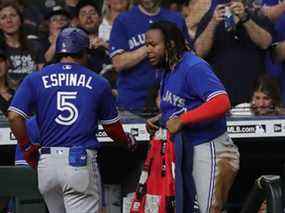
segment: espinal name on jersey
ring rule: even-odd
[[[85,74],[67,73],[54,73],[56,74],[46,75],[42,76],[42,80],[44,87],[44,88],[48,88],[62,86],[82,87],[85,87],[91,90],[93,89],[91,85],[91,83],[93,79],[91,76],[86,76]]]

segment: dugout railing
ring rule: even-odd
[[[14,197],[15,201],[15,207],[16,213],[29,213],[33,212],[40,213],[46,213],[46,208],[43,200],[38,190],[37,176],[35,171],[29,167],[7,166],[0,166],[0,197],[5,197],[10,199],[10,198]]]
[[[46,213],[46,208],[43,200],[38,190],[37,181],[37,176],[35,171],[28,167],[0,166],[0,197],[15,197],[16,203],[16,213],[28,213],[33,212],[42,213]],[[254,213],[258,211],[263,201],[266,200],[267,202],[267,213],[282,213],[283,211],[282,201],[284,200],[284,196],[282,199],[282,189],[284,192],[284,186],[282,183],[280,176],[266,175],[260,177],[256,180],[254,185],[251,190],[246,201],[243,206],[241,213]],[[284,178],[281,179],[284,181]],[[285,173],[285,167],[284,170]]]

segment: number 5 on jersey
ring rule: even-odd
[[[76,98],[77,94],[77,92],[68,92],[60,91],[58,92],[57,93],[57,110],[61,111],[62,113],[58,115],[55,119],[55,121],[59,124],[64,125],[66,126],[71,125],[77,120],[78,116],[78,110],[74,104],[69,101]],[[63,116],[63,111],[67,111],[68,113],[68,115]]]

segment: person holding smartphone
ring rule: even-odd
[[[205,59],[213,68],[217,75],[221,80],[229,94],[232,104],[235,105],[248,101],[251,95],[255,80],[265,71],[265,53],[267,48],[271,45],[274,32],[274,25],[265,17],[260,15],[249,8],[241,1],[231,0],[230,2],[222,0],[218,0],[217,5],[214,9],[210,9],[201,20],[198,26],[196,37],[194,41],[194,46],[197,54]]]

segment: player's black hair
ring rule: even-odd
[[[77,5],[76,8],[76,15],[78,18],[80,10],[84,7],[86,6],[90,6],[94,7],[94,8],[99,16],[101,16],[101,11],[97,3],[95,2],[97,1],[91,0],[80,0]]]
[[[174,23],[167,21],[159,21],[154,23],[150,26],[149,30],[153,30],[156,29],[161,31],[163,35],[166,48],[165,57],[165,62],[162,64],[165,64],[166,68],[171,68],[176,64],[179,62],[182,57],[184,52],[187,51],[191,50],[190,46],[185,39],[185,38],[180,30]]]

